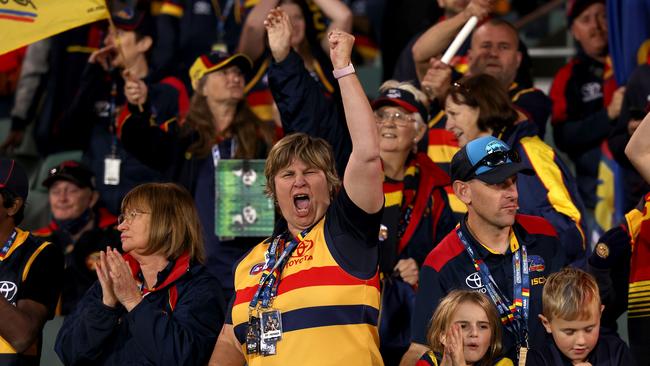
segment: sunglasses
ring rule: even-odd
[[[507,151],[497,151],[489,154],[484,157],[475,164],[471,168],[466,177],[470,177],[475,174],[476,170],[483,166],[490,168],[493,168],[510,163],[518,163],[521,161],[518,153],[514,150]]]

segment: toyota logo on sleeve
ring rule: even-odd
[[[5,299],[9,302],[13,302],[13,300],[17,292],[17,287],[15,283],[8,281],[0,281],[0,294],[5,297]]]

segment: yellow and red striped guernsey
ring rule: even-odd
[[[380,298],[378,274],[364,280],[347,273],[334,259],[325,240],[325,217],[311,229],[294,251],[282,272],[277,297],[273,300],[272,307],[281,311],[283,332],[282,338],[277,344],[277,354],[272,356],[246,355],[248,366],[301,364],[314,366],[331,365],[383,365],[379,349],[379,341],[377,328]],[[245,355],[245,336],[248,319],[249,303],[258,287],[264,261],[264,256],[269,244],[262,243],[257,246],[240,262],[235,272],[236,295],[232,310],[232,319],[236,334]]]

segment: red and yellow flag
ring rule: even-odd
[[[108,18],[109,15],[105,0],[5,0],[0,2],[0,55],[72,28],[99,20]]]

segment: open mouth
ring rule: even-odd
[[[393,133],[387,132],[383,132],[381,135],[382,138],[397,138],[397,135]]]
[[[309,210],[310,200],[309,196],[306,194],[298,194],[293,196],[294,204],[295,209],[299,216],[302,216],[307,214]]]

